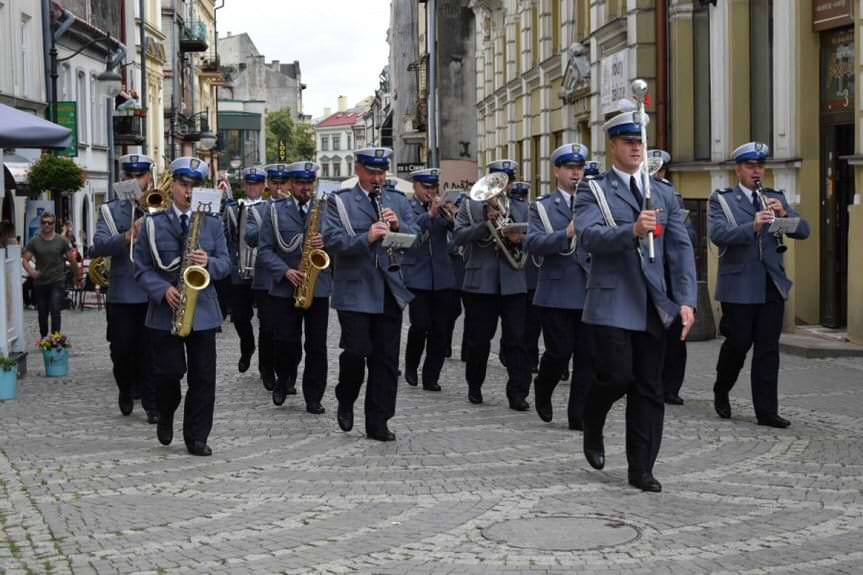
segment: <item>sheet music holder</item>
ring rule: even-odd
[[[218,190],[210,188],[194,188],[192,193],[191,208],[192,211],[200,211],[211,214],[218,215],[220,211],[221,194]]]
[[[776,217],[770,225],[768,231],[771,234],[791,234],[795,233],[799,225],[800,221],[800,217],[786,218],[780,218]]]
[[[123,200],[136,200],[141,197],[143,193],[136,179],[131,179],[127,180],[121,181],[114,185],[114,191],[118,199]]]
[[[393,232],[391,232],[384,236],[381,242],[382,247],[387,248],[391,248],[399,250],[404,250],[410,248],[416,240],[416,234],[412,234]]]

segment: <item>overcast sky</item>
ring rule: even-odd
[[[225,6],[218,11],[218,30],[220,38],[230,31],[233,35],[247,32],[266,61],[279,60],[284,63],[299,60],[302,74],[302,81],[308,86],[303,95],[304,113],[316,117],[322,115],[324,107],[329,107],[336,111],[338,95],[346,95],[350,107],[371,94],[378,86],[378,76],[388,60],[388,46],[386,36],[389,20],[390,0],[225,0]]]

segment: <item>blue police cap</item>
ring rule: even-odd
[[[510,195],[525,198],[528,196],[530,189],[530,184],[525,181],[515,181],[512,185]]]
[[[663,167],[667,166],[671,160],[671,156],[667,151],[659,149],[652,149],[647,152],[648,157],[659,158],[662,162]]]
[[[501,172],[507,174],[512,181],[515,178],[518,171],[518,165],[515,161],[507,159],[497,160],[493,161],[488,164],[488,173],[497,173]]]
[[[316,179],[319,168],[318,164],[310,161],[300,161],[287,165],[285,168],[287,178],[308,181],[313,181]]]
[[[585,177],[592,177],[600,175],[600,162],[593,160],[586,162],[584,173]]]
[[[270,180],[277,181],[287,181],[287,165],[285,164],[276,163],[265,166],[267,176]]]
[[[244,181],[250,183],[265,183],[267,174],[265,170],[261,167],[251,167],[244,170],[243,175]]]
[[[435,186],[439,184],[440,170],[437,168],[427,168],[413,171],[410,175],[413,181]]]
[[[355,156],[355,162],[373,171],[386,171],[389,167],[389,161],[390,157],[393,153],[391,149],[383,147],[370,147],[356,151]]]
[[[760,142],[749,142],[739,147],[733,151],[732,156],[736,163],[741,163],[751,161],[760,162],[764,162],[769,154],[769,149],[768,145]]]
[[[175,179],[196,183],[200,183],[209,176],[209,168],[206,162],[195,157],[187,156],[178,158],[170,164],[170,171]]]
[[[129,154],[121,157],[119,160],[120,165],[123,172],[130,175],[144,174],[150,171],[154,162],[149,156],[141,154]]]
[[[629,111],[618,114],[603,124],[603,129],[606,131],[609,138],[621,137],[634,138],[641,138],[642,121],[645,128],[649,123],[649,118],[646,114],[642,117],[638,111]]]
[[[565,144],[552,151],[551,160],[554,166],[560,166],[566,164],[573,163],[579,165],[584,165],[589,154],[588,148],[582,144]]]

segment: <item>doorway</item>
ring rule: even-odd
[[[821,192],[820,226],[821,264],[821,324],[832,329],[846,326],[847,312],[848,248],[849,224],[848,206],[853,202],[854,188],[854,171],[845,158],[854,154],[854,124],[849,124],[823,126],[822,161],[824,176]]]

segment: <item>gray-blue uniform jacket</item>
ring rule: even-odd
[[[384,310],[385,285],[389,288],[400,307],[404,308],[414,297],[406,287],[400,270],[388,271],[389,257],[379,241],[372,245],[368,243],[367,232],[379,218],[366,194],[358,184],[354,188],[331,193],[328,197],[322,231],[323,239],[328,251],[334,259],[332,307],[338,310],[375,314],[381,314]],[[399,218],[401,233],[416,233],[413,218],[413,212],[403,194],[383,190],[381,197],[382,207],[393,209]]]
[[[533,304],[538,306],[565,309],[583,309],[586,292],[586,285],[589,269],[586,254],[580,244],[567,238],[566,229],[574,217],[567,202],[563,200],[559,191],[555,192],[540,199],[531,206],[528,235],[526,241],[526,247],[532,255],[531,259],[542,258],[542,264],[534,297]]]
[[[241,280],[239,273],[239,227],[240,203],[233,199],[228,199],[225,201],[224,220],[224,226],[227,245],[232,267],[231,272],[231,278],[232,284],[249,284],[251,280]]]
[[[785,300],[788,296],[792,284],[785,272],[782,254],[776,252],[777,242],[775,236],[767,232],[768,225],[763,226],[761,232],[756,235],[752,226],[756,213],[750,193],[738,186],[713,192],[709,202],[709,233],[711,241],[720,249],[719,268],[715,296],[718,301],[728,303],[759,304],[766,302],[767,281],[768,275]],[[765,197],[779,199],[787,212],[787,217],[799,217],[798,213],[788,204],[782,192],[770,189],[763,189]],[[801,218],[797,231],[788,236],[797,239],[806,239],[810,232],[807,221]],[[726,203],[733,221],[729,220],[722,206],[722,199]]]
[[[107,297],[108,302],[119,304],[139,304],[148,302],[147,292],[135,281],[134,267],[129,257],[130,251],[129,244],[125,241],[124,234],[129,230],[135,206],[131,200],[113,200],[102,205],[100,209],[100,217],[97,225],[92,252],[92,257],[111,257],[110,282]],[[136,243],[141,240],[137,237]]]
[[[180,222],[173,209],[167,211],[147,216],[135,246],[135,278],[149,296],[149,305],[145,323],[152,329],[171,331],[172,311],[163,296],[170,285],[179,286],[179,271],[185,247],[185,241]],[[204,215],[198,244],[208,255],[207,268],[211,281],[207,288],[199,293],[192,331],[202,331],[221,327],[223,320],[214,283],[230,275],[230,259],[228,255],[222,222],[217,216]]]
[[[504,256],[498,254],[495,244],[484,218],[484,204],[466,198],[458,212],[455,225],[455,243],[464,247],[466,256],[465,271],[462,290],[469,293],[512,295],[527,292],[526,274],[524,269],[516,270],[511,267]],[[527,222],[527,205],[523,202],[511,202],[511,216],[514,222]]]
[[[258,247],[259,233],[259,222],[261,226],[268,212],[272,200],[264,200],[253,204],[248,207],[250,211],[245,230],[245,240],[248,246],[254,247]],[[256,257],[255,266],[254,277],[252,281],[252,289],[270,291],[273,282],[272,276],[268,271],[264,269],[262,262]]]
[[[261,263],[262,267],[270,276],[273,283],[269,292],[271,296],[286,298],[293,297],[295,289],[292,283],[286,279],[285,274],[290,269],[298,270],[301,264],[307,220],[311,217],[311,213],[307,214],[305,222],[302,216],[298,204],[294,198],[274,200],[263,220],[259,236],[257,261]],[[314,297],[330,297],[332,289],[332,265],[319,274],[316,284]],[[321,219],[324,215],[322,210]]]
[[[456,288],[455,275],[449,254],[448,237],[453,224],[440,214],[434,218],[430,218],[427,211],[415,197],[408,201],[414,217],[418,235],[417,241],[404,255],[401,262],[405,285],[411,289],[436,291]]]
[[[536,290],[538,283],[539,274],[542,262],[542,258],[533,257],[533,254],[528,258],[524,267],[527,291]],[[529,203],[519,197],[520,198],[512,198],[513,202],[523,205],[528,214],[528,222],[531,205]],[[527,243],[522,243],[523,247],[527,250]],[[520,206],[518,210],[522,209]],[[524,241],[526,242],[526,236]]]
[[[633,232],[633,226],[641,210],[629,188],[614,171],[610,170],[588,182],[579,183],[575,204],[576,228],[580,242],[591,258],[583,318],[586,323],[639,331],[646,331],[648,293],[663,324],[668,327],[679,313],[679,305],[686,305],[695,308],[697,301],[696,274],[693,249],[671,187],[655,179],[651,180],[654,209],[660,209],[656,223],[664,225],[664,233],[655,238],[655,262],[649,263],[647,238],[637,238]],[[614,224],[607,222],[594,194],[590,188],[589,183],[595,183],[603,190]],[[671,293],[666,285],[665,266],[670,267]]]

